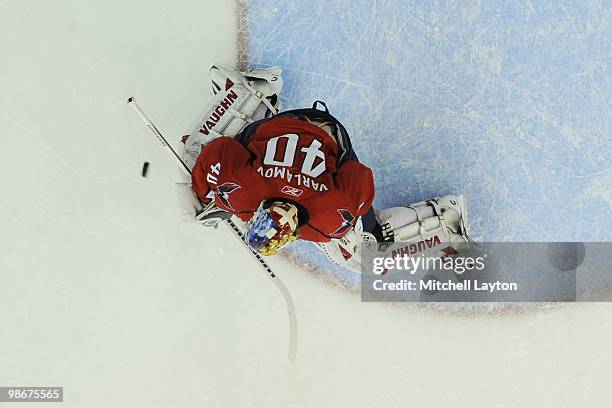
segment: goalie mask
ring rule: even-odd
[[[247,225],[246,230],[245,239],[248,245],[256,251],[264,255],[273,255],[277,253],[279,249],[285,245],[297,240],[298,210],[296,206],[292,204],[284,202],[272,202],[268,203],[263,203],[255,213]]]

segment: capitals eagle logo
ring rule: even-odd
[[[226,182],[220,185],[214,187],[214,193],[223,206],[231,210],[234,210],[229,201],[229,195],[233,192],[241,188],[241,186],[237,184],[230,182]]]
[[[337,230],[332,233],[332,235],[344,234],[353,227],[356,217],[349,211],[345,209],[337,209],[338,212],[342,218],[342,224]]]

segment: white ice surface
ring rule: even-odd
[[[0,385],[56,385],[65,387],[65,407],[377,407],[398,406],[431,407],[551,407],[606,406],[612,398],[609,382],[612,368],[610,305],[606,304],[568,305],[518,314],[474,316],[425,311],[404,305],[362,304],[357,296],[338,289],[279,259],[269,261],[292,292],[298,311],[300,333],[297,363],[291,366],[286,359],[287,321],[283,302],[275,288],[225,229],[214,233],[180,221],[172,188],[177,169],[124,102],[132,94],[167,136],[178,136],[202,108],[208,91],[207,70],[213,61],[231,65],[236,61],[233,2],[108,1],[4,1],[0,2],[0,46],[3,55],[0,73],[0,124],[3,146],[0,150]],[[148,179],[139,177],[144,160],[152,162]]]

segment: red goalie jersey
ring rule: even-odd
[[[371,170],[355,160],[344,160],[338,165],[341,150],[332,136],[319,127],[299,119],[280,116],[256,124],[255,131],[246,138],[219,137],[207,144],[199,156],[192,172],[192,187],[204,203],[214,198],[216,206],[234,214],[247,222],[263,201],[273,199],[287,201],[297,205],[300,217],[298,232],[300,239],[318,242],[326,242],[333,238],[341,238],[353,227],[358,217],[366,213],[370,209],[374,196],[374,186]]]

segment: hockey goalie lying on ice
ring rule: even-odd
[[[334,262],[356,271],[361,271],[359,249],[362,242],[407,242],[416,244],[410,252],[445,250],[452,242],[467,242],[466,205],[463,196],[446,195],[407,206],[378,210],[372,208],[375,192],[372,171],[359,161],[345,127],[329,113],[325,104],[318,101],[310,108],[279,112],[279,95],[282,85],[281,70],[277,68],[251,70],[243,73],[218,65],[211,68],[213,99],[190,133],[183,137],[185,162],[192,170],[191,184],[185,183],[196,211],[195,219],[205,225],[214,227],[221,220],[235,215],[246,223],[245,240],[255,250],[264,255],[273,255],[282,247],[298,239],[314,242]]]

